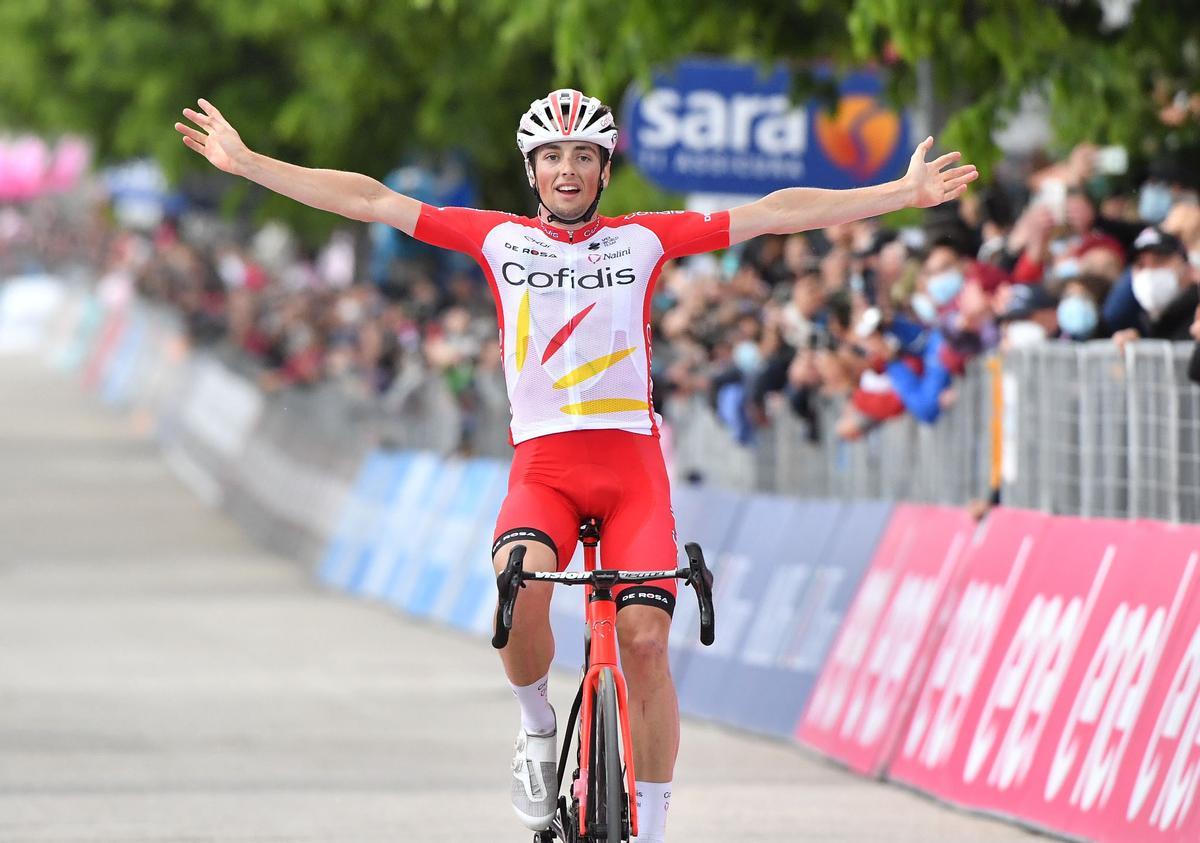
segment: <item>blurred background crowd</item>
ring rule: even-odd
[[[805,421],[808,436],[856,439],[875,426],[906,414],[931,424],[955,401],[955,386],[972,359],[997,349],[1102,339],[1122,344],[1140,339],[1200,340],[1200,211],[1196,168],[1166,157],[1152,162],[1140,180],[1105,172],[1101,151],[1084,144],[1059,163],[1013,165],[988,187],[927,215],[920,226],[889,228],[876,219],[788,236],[765,236],[722,253],[698,256],[666,265],[653,297],[655,403],[661,409],[669,397],[703,396],[737,441],[748,445],[777,412],[792,412]],[[359,399],[383,397],[413,380],[439,373],[468,418],[483,397],[504,400],[497,327],[490,291],[475,264],[391,232],[384,239],[338,230],[320,250],[306,249],[278,222],[236,238],[233,229],[200,213],[168,217],[149,232],[112,226],[101,203],[91,215],[61,214],[52,202],[7,210],[0,231],[0,259],[11,272],[19,261],[59,264],[72,258],[104,267],[99,287],[111,299],[137,294],[179,310],[195,343],[224,350],[252,363],[260,386],[267,391],[331,384]],[[842,408],[835,430],[821,430],[819,406],[832,400]],[[1200,354],[1192,373],[1200,381]]]

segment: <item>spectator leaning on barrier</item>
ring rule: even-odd
[[[1138,326],[1117,332],[1113,338],[1119,347],[1139,338],[1186,340],[1190,338],[1190,331],[1200,299],[1195,278],[1197,272],[1189,263],[1184,245],[1179,239],[1157,227],[1146,227],[1134,243],[1135,260],[1132,276],[1132,291],[1141,311]]]
[[[997,295],[995,301],[997,319],[1001,326],[1000,348],[1005,351],[1035,346],[1058,334],[1059,328],[1057,317],[1058,302],[1040,285],[1020,284],[1002,288]]]

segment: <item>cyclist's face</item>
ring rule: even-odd
[[[534,159],[536,184],[543,201],[556,216],[570,219],[580,215],[592,204],[602,179],[606,185],[609,177],[610,165],[601,168],[600,147],[594,144],[582,143],[550,144],[537,149]]]

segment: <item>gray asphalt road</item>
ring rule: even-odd
[[[0,841],[112,841],[528,841],[509,813],[507,769],[517,717],[496,658],[483,642],[403,619],[384,609],[321,591],[299,565],[258,550],[222,516],[204,507],[168,472],[153,446],[61,376],[48,374],[37,362],[0,358],[0,834]],[[737,841],[1016,841],[1033,837],[1017,829],[951,811],[910,793],[853,777],[791,748],[697,724],[685,724],[670,839],[706,843]],[[558,709],[569,708],[571,676],[555,677]]]

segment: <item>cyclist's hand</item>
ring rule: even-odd
[[[924,160],[935,142],[931,135],[917,146],[911,158],[908,170],[904,178],[913,193],[913,207],[928,208],[960,197],[966,190],[968,185],[978,178],[978,172],[972,164],[945,169],[962,158],[958,151],[948,153],[930,162]]]
[[[249,157],[250,151],[237,132],[212,104],[202,98],[197,100],[204,113],[197,112],[189,108],[183,110],[183,115],[199,126],[200,131],[182,123],[176,123],[174,128],[182,134],[185,145],[202,155],[221,171],[237,174],[239,166]]]

